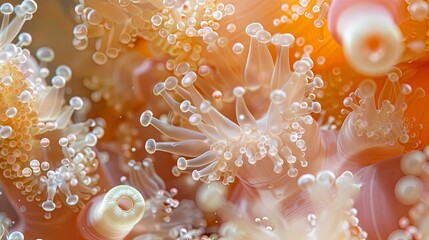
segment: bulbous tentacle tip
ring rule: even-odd
[[[143,127],[146,127],[150,125],[153,115],[153,113],[149,110],[146,111],[142,113],[140,118],[140,122]]]
[[[399,28],[393,20],[389,13],[385,13],[382,8],[379,12],[374,9],[374,6],[365,4],[348,9],[341,14],[336,30],[341,39],[345,55],[350,65],[358,72],[364,75],[371,76],[377,76],[385,74],[388,69],[400,62],[404,49],[403,36]]]
[[[251,37],[255,37],[258,32],[262,30],[263,30],[263,26],[259,23],[255,22],[250,24],[246,27],[245,31],[247,35]]]
[[[183,77],[181,82],[184,87],[188,87],[194,83],[197,79],[197,75],[196,73],[191,71],[192,72],[189,72]]]
[[[153,94],[156,96],[160,95],[165,89],[165,84],[163,82],[159,82],[161,83],[157,83],[154,87],[153,90]]]
[[[152,154],[156,152],[156,141],[153,139],[148,139],[146,142],[145,147],[146,151],[150,154]]]

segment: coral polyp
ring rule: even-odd
[[[429,162],[428,108],[427,51],[428,2],[423,0],[172,0],[98,0],[60,1],[13,0],[0,5],[2,20],[0,24],[0,239],[98,239],[237,240],[275,239],[282,240],[429,240]]]
[[[51,218],[50,212],[59,207],[57,193],[61,195],[62,202],[71,207],[76,206],[84,207],[82,200],[87,200],[98,192],[96,185],[98,178],[97,174],[92,175],[98,167],[98,161],[92,148],[96,145],[97,139],[103,136],[104,130],[93,120],[74,124],[71,119],[73,112],[83,107],[83,102],[80,97],[71,97],[67,105],[64,98],[66,84],[71,78],[71,69],[64,64],[55,69],[55,74],[48,84],[47,79],[50,74],[47,64],[54,60],[54,51],[49,48],[41,48],[37,50],[36,57],[39,62],[31,56],[29,50],[20,48],[31,43],[31,37],[26,33],[22,33],[17,44],[10,43],[9,34],[15,34],[10,32],[9,28],[18,21],[21,15],[25,15],[28,19],[38,6],[32,1],[25,1],[15,8],[16,18],[7,26],[7,14],[4,22],[7,27],[4,31],[5,45],[2,49],[8,49],[1,65],[3,111],[2,128],[2,160],[1,165],[3,177],[20,191],[28,202],[41,202],[41,208],[47,212],[45,218]],[[6,4],[2,6],[7,10],[11,5]]]
[[[231,212],[225,211],[232,206],[224,206],[225,210],[220,210],[220,214],[224,214],[228,220],[221,228],[224,233],[226,239],[259,239],[263,238],[278,239],[287,239],[291,238],[306,239],[367,239],[367,234],[359,225],[359,220],[356,216],[358,211],[353,207],[353,199],[358,195],[361,186],[354,177],[351,172],[344,172],[339,177],[335,177],[334,173],[329,171],[321,171],[315,176],[311,174],[302,175],[298,180],[298,184],[308,195],[315,209],[315,213],[310,213],[305,217],[289,219],[281,214],[278,206],[263,207],[264,211],[258,208],[264,203],[257,203],[252,211],[256,214],[264,214],[263,216],[257,217],[253,220],[242,216],[234,216]]]
[[[422,123],[415,122],[415,118],[407,116],[407,108],[416,102],[425,95],[424,90],[420,88],[413,91],[410,85],[398,83],[399,77],[398,73],[391,73],[389,76],[378,97],[378,104],[375,99],[376,84],[370,80],[363,81],[357,91],[351,93],[349,97],[345,98],[344,105],[352,110],[351,112],[345,109],[341,112],[348,115],[341,130],[340,136],[345,135],[349,135],[353,136],[353,140],[342,139],[343,146],[340,148],[345,148],[350,155],[355,154],[363,149],[356,148],[350,151],[346,143],[352,143],[361,142],[362,148],[381,147],[385,147],[386,150],[391,149],[393,152],[391,156],[394,156],[395,152],[402,153],[405,149],[409,150],[418,148],[420,142],[417,137],[423,127]]]
[[[260,30],[255,33],[257,40],[253,36],[246,67],[245,84],[251,92],[256,83],[251,82],[263,81],[265,77],[271,80],[271,91],[267,100],[269,104],[267,112],[257,119],[249,110],[244,97],[247,88],[240,86],[234,88],[233,93],[236,99],[236,122],[229,119],[216,109],[211,102],[205,99],[194,86],[198,76],[195,72],[190,71],[183,76],[180,86],[176,77],[169,77],[162,83],[158,83],[154,88],[154,95],[161,95],[177,115],[183,117],[184,121],[188,121],[189,129],[171,126],[153,117],[152,111],[145,111],[140,118],[141,124],[145,126],[152,125],[167,136],[173,139],[184,141],[172,142],[157,142],[151,139],[146,142],[145,148],[150,153],[157,151],[165,151],[180,156],[177,161],[177,167],[172,171],[192,171],[192,178],[206,182],[222,179],[224,184],[232,183],[238,173],[238,169],[245,164],[253,165],[260,161],[264,162],[265,167],[267,161],[272,162],[272,168],[275,173],[281,174],[285,165],[288,177],[297,177],[298,170],[297,166],[304,167],[308,166],[306,151],[306,129],[317,129],[317,125],[310,113],[318,113],[322,110],[320,104],[315,101],[314,89],[323,87],[323,80],[319,77],[315,77],[311,70],[313,63],[310,58],[305,57],[294,63],[294,70],[290,71],[287,46],[293,43],[293,36],[286,34],[273,37],[273,44],[283,44],[280,48],[280,55],[271,73],[260,73],[259,79],[252,79],[255,74],[249,73],[259,65],[252,58],[259,59],[266,57],[263,52],[252,53],[252,44],[259,44],[263,45],[257,49],[265,49],[264,44],[270,41],[271,35],[262,29],[254,29],[258,24],[248,25],[249,32]],[[173,94],[168,92],[173,92],[183,98],[182,102],[175,101]],[[184,150],[193,145],[193,151]],[[182,156],[193,157],[187,160]]]

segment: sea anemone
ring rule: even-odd
[[[97,143],[97,139],[103,136],[104,130],[93,120],[74,124],[71,120],[73,112],[83,107],[83,102],[80,97],[71,97],[67,106],[64,97],[66,83],[71,79],[71,70],[67,65],[62,65],[56,68],[55,74],[51,79],[51,84],[47,84],[47,79],[50,74],[47,64],[53,60],[55,55],[51,48],[41,48],[37,50],[36,55],[38,62],[31,56],[29,50],[20,48],[31,43],[31,36],[27,33],[22,33],[19,38],[19,42],[15,44],[11,43],[12,39],[18,33],[11,30],[21,27],[24,20],[29,19],[38,7],[34,1],[24,1],[21,5],[15,7],[16,18],[8,25],[8,19],[13,7],[7,3],[3,5],[5,31],[1,32],[4,39],[2,47],[4,56],[1,66],[1,85],[3,100],[2,108],[3,116],[1,121],[2,147],[1,168],[3,177],[13,184],[26,198],[28,202],[45,200],[41,203],[41,207],[47,212],[45,218],[51,218],[50,212],[61,205],[54,198],[57,193],[61,194],[61,199],[66,205],[83,207],[82,199],[88,199],[98,191],[96,184],[98,176],[92,174],[97,170],[98,164],[96,154],[92,148]],[[52,146],[50,141],[58,141],[57,147]],[[14,25],[20,23],[19,27]]]
[[[357,211],[353,206],[353,199],[358,195],[361,186],[351,172],[345,172],[336,178],[333,172],[327,171],[321,171],[315,176],[311,174],[302,175],[298,180],[298,185],[308,194],[308,198],[315,211],[303,217],[290,219],[282,214],[278,205],[268,206],[263,203],[254,203],[253,214],[263,214],[262,217],[257,217],[253,219],[247,216],[234,215],[227,205],[224,210],[220,210],[220,215],[223,215],[228,220],[221,228],[221,232],[225,239],[290,239],[294,238],[303,239],[367,239],[367,234],[359,225],[359,220],[357,217]]]
[[[283,170],[283,165],[287,163],[287,176],[296,177],[298,173],[297,164],[301,167],[305,167],[309,164],[306,159],[312,159],[312,153],[307,154],[306,137],[305,133],[307,129],[317,129],[317,125],[310,113],[317,113],[321,111],[320,103],[314,101],[315,97],[314,90],[323,86],[323,82],[321,78],[314,75],[312,71],[313,61],[307,56],[294,63],[294,71],[290,70],[288,49],[295,39],[289,34],[277,35],[273,37],[259,24],[255,23],[248,26],[247,30],[252,42],[249,51],[244,80],[244,87],[239,86],[234,89],[234,94],[236,98],[236,123],[224,116],[213,106],[211,102],[203,98],[194,85],[198,77],[196,73],[191,71],[185,74],[179,86],[177,77],[170,77],[154,87],[154,95],[161,95],[177,116],[183,117],[195,129],[171,126],[153,117],[152,111],[145,111],[140,118],[141,124],[145,126],[152,125],[171,139],[180,140],[176,142],[157,142],[153,139],[149,139],[145,145],[146,150],[151,154],[157,151],[166,151],[179,156],[174,172],[192,170],[192,178],[206,182],[222,179],[224,184],[233,183],[239,168],[245,163],[252,165],[263,159],[266,167],[266,160],[271,159],[273,172],[280,174]],[[262,83],[266,84],[267,79],[271,79],[269,98],[269,104],[267,112],[257,119],[249,110],[243,97],[246,91],[256,91],[263,87]],[[267,64],[272,59],[266,44],[271,41],[279,48],[279,54],[275,66],[263,68],[261,63]],[[183,99],[182,103],[177,102],[169,92],[173,91]],[[193,157],[187,160],[182,156]],[[319,144],[316,139],[311,143]],[[189,151],[190,145],[194,148]]]

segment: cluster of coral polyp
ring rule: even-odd
[[[429,103],[427,95],[429,3],[425,0],[111,0],[48,1],[24,0],[19,3],[1,3],[0,11],[3,16],[0,29],[0,239],[79,239],[188,240],[195,239],[256,240],[265,239],[288,240],[429,240]],[[62,32],[67,26],[55,29],[55,37],[39,34],[42,29],[32,27],[21,33],[24,23],[32,19],[41,26],[55,21],[74,25],[72,32]],[[44,45],[61,45],[70,55],[55,57],[55,50],[48,47],[31,49],[31,41]]]

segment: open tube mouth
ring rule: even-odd
[[[338,19],[337,32],[341,38],[345,55],[350,65],[359,73],[370,76],[377,76],[385,74],[388,69],[396,64],[400,61],[404,49],[403,42],[403,37],[400,30],[393,20],[388,11],[379,5],[371,4],[364,4],[351,7],[343,12]]]
[[[102,199],[97,198],[97,200],[87,213],[89,229],[94,229],[89,233],[84,234],[91,234],[102,239],[123,239],[142,218],[145,211],[145,201],[140,192],[131,186],[125,185],[120,185],[115,187],[114,187],[107,192]]]
[[[133,200],[126,196],[124,196],[119,198],[117,203],[119,208],[123,210],[125,212],[129,212],[133,209],[134,205]]]
[[[135,189],[129,186],[124,185],[120,185],[113,188],[106,194],[103,200],[102,210],[105,214],[105,217],[110,218],[113,220],[118,221],[118,224],[128,224],[133,225],[139,221],[143,215],[145,207],[145,203],[143,198],[141,194]]]

